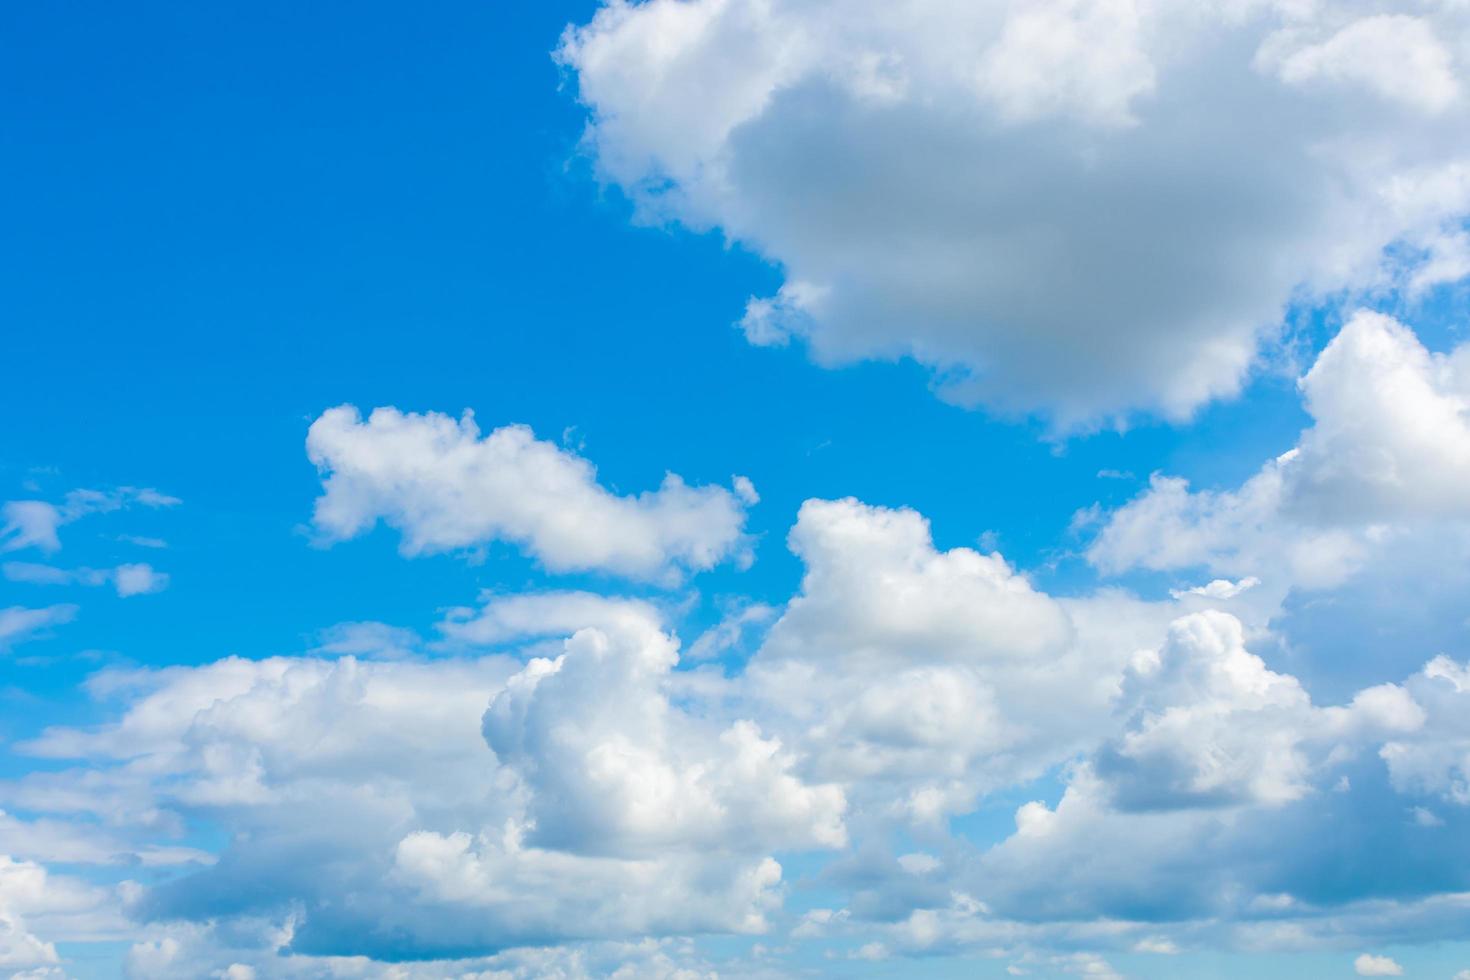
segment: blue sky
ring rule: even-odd
[[[581,4],[37,6],[3,12],[4,327],[0,659],[0,964],[20,976],[378,976],[399,960],[425,975],[854,975],[1354,975],[1453,976],[1470,967],[1462,895],[1469,756],[1464,478],[1470,478],[1470,356],[1464,353],[1470,20],[1446,3],[1409,16],[1366,1],[1308,15],[1266,5],[1214,27],[1130,4],[861,4],[839,21],[820,4],[652,0]],[[333,837],[308,803],[362,814]],[[494,450],[511,424],[540,441]]]

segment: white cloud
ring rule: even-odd
[[[1452,106],[1460,91],[1452,57],[1436,36],[1432,24],[1423,18],[1399,14],[1384,14],[1357,19],[1321,43],[1304,45],[1288,52],[1276,50],[1291,46],[1292,32],[1267,40],[1258,63],[1269,64],[1279,58],[1274,69],[1284,81],[1297,84],[1317,82],[1360,84],[1384,97],[1433,114]]]
[[[376,408],[365,422],[353,407],[330,409],[312,424],[307,441],[308,455],[322,473],[324,492],[315,505],[314,525],[325,541],[341,541],[363,533],[381,519],[402,533],[401,551],[409,555],[480,548],[499,539],[519,545],[552,571],[598,570],[642,579],[665,580],[744,555],[744,502],[754,495],[748,481],[737,484],[738,494],[715,486],[692,487],[673,474],[667,475],[658,490],[620,497],[598,484],[593,464],[549,442],[538,441],[525,426],[505,426],[482,437],[470,412],[457,421],[439,413],[405,414],[391,408]]]
[[[421,645],[420,637],[411,630],[378,622],[342,622],[321,632],[317,638],[318,645],[311,652],[333,656],[350,656],[390,659],[398,659],[413,655]]]
[[[1390,957],[1365,953],[1358,956],[1354,961],[1354,968],[1356,973],[1361,976],[1402,976],[1404,971],[1402,967]]]
[[[136,906],[143,919],[196,921],[281,916],[306,908],[281,946],[300,955],[444,956],[464,950],[586,938],[765,930],[781,899],[781,871],[772,850],[837,848],[845,843],[843,792],[801,778],[791,753],[749,721],[721,716],[671,679],[678,644],[647,605],[586,604],[585,597],[540,595],[497,619],[500,639],[570,632],[557,659],[533,658],[523,666],[505,657],[360,662],[354,659],[278,658],[255,662],[232,658],[198,667],[103,671],[88,684],[94,697],[123,702],[121,718],[98,729],[51,728],[19,750],[73,765],[0,784],[0,800],[18,809],[65,818],[16,830],[13,838],[76,853],[66,829],[89,815],[121,829],[122,841],[104,848],[145,854],[141,842],[182,829],[182,814],[208,813],[235,840],[213,864],[147,890]],[[183,956],[165,936],[135,950],[135,972],[152,975],[147,964]],[[578,608],[594,616],[591,626],[569,626]]]
[[[448,640],[474,645],[493,646],[524,639],[549,636],[564,637],[586,627],[596,627],[616,632],[640,629],[661,617],[654,605],[641,600],[609,597],[585,591],[555,591],[551,592],[485,596],[483,605],[477,609],[463,607],[450,609],[438,628]]]
[[[673,706],[661,687],[678,658],[676,642],[650,621],[630,618],[616,628],[581,629],[567,643],[556,660],[535,659],[492,701],[484,721],[485,740],[530,792],[528,814],[535,828],[530,840],[572,852],[653,855],[686,849],[745,848],[842,846],[847,839],[842,817],[846,802],[839,787],[806,785],[790,771],[794,760],[753,722],[742,720],[726,727],[713,726]]]
[[[61,547],[58,528],[90,514],[111,512],[136,504],[153,508],[175,506],[181,502],[150,488],[121,487],[111,491],[101,491],[81,489],[68,492],[60,506],[37,500],[10,501],[0,507],[0,552],[35,547],[46,552],[54,552]]]
[[[765,913],[778,905],[781,868],[772,858],[708,861],[684,852],[638,859],[603,856],[575,856],[524,846],[513,827],[500,839],[463,833],[414,832],[403,838],[397,846],[393,874],[423,906],[451,919],[453,941],[493,948],[499,941],[519,945],[546,939],[711,932],[758,933],[767,929]]]
[[[1244,628],[1238,618],[1213,609],[1184,616],[1170,624],[1168,639],[1158,650],[1137,654],[1124,677],[1119,708],[1128,721],[1121,735],[1107,741],[1096,757],[1095,769],[1108,785],[1115,806],[1136,810],[1233,805],[1246,802],[1270,807],[1296,801],[1310,792],[1319,765],[1342,745],[1415,734],[1423,729],[1427,715],[1410,690],[1389,683],[1360,691],[1347,706],[1318,709],[1295,677],[1269,670],[1262,659],[1246,649]]]
[[[46,585],[61,585],[76,584],[90,586],[112,584],[120,598],[159,592],[168,586],[169,576],[154,569],[146,563],[128,563],[109,569],[96,569],[88,568],[66,569],[36,563],[6,562],[0,570],[9,581]]]
[[[10,551],[30,547],[37,547],[44,551],[55,551],[61,547],[56,528],[63,522],[59,510],[51,504],[40,501],[10,501],[0,507],[0,516],[4,516],[4,524],[0,528],[0,550]]]
[[[1269,804],[1291,801],[1305,793],[1308,763],[1298,743],[1310,735],[1310,699],[1295,678],[1270,671],[1260,659],[1245,649],[1241,622],[1225,613],[1206,611],[1180,619],[1171,625],[1169,639],[1156,654],[1137,657],[1124,682],[1124,700],[1136,717],[1125,733],[1105,749],[1099,765],[1118,797],[1132,809],[1155,809],[1167,806],[1220,804],[1248,800]]]
[[[771,622],[778,614],[777,609],[762,603],[735,603],[718,623],[704,632],[691,643],[685,654],[691,660],[707,660],[738,647],[747,634]]]
[[[308,956],[292,951],[293,923],[257,919],[212,925],[174,923],[148,928],[148,938],[134,943],[127,956],[124,975],[137,980],[195,980],[203,975],[231,980],[243,970],[255,970],[255,975],[292,980],[319,980],[323,977],[350,977],[365,980],[443,980],[446,976],[467,980],[592,980],[597,977],[630,980],[716,980],[720,974],[696,953],[690,940],[605,941],[510,949],[493,954],[460,959],[382,963],[359,957]]]
[[[121,917],[107,907],[114,897],[109,891],[80,881],[51,874],[41,865],[0,854],[0,969],[16,970],[15,977],[50,977],[61,961],[55,943],[64,940],[116,938],[122,925]],[[36,969],[36,973],[21,972],[28,968]]]
[[[1460,346],[1447,355],[1430,354],[1408,328],[1384,315],[1362,311],[1355,313],[1299,383],[1314,424],[1302,434],[1298,446],[1271,461],[1236,490],[1191,491],[1184,480],[1155,474],[1146,493],[1111,514],[1087,552],[1093,562],[1110,573],[1138,567],[1167,571],[1201,567],[1223,574],[1259,576],[1272,590],[1283,583],[1315,588],[1335,585],[1350,577],[1386,540],[1429,523],[1470,519],[1470,499],[1462,490],[1470,479],[1470,346]]]
[[[193,864],[206,865],[213,862],[213,857],[205,851],[189,847],[134,843],[117,834],[93,824],[47,819],[24,820],[0,809],[0,853],[15,858],[43,862],[105,866],[110,865],[135,864],[147,867],[179,866]]]
[[[0,650],[29,638],[50,627],[71,621],[76,615],[77,607],[69,604],[58,604],[41,608],[29,608],[16,606],[0,609]]]
[[[800,336],[822,365],[870,357],[910,356],[935,369],[944,397],[1051,415],[1063,427],[1146,409],[1181,418],[1209,399],[1232,395],[1291,300],[1377,286],[1397,276],[1422,285],[1459,276],[1458,223],[1470,208],[1470,109],[1459,92],[1470,23],[1463,5],[1429,4],[1411,18],[1376,0],[1341,5],[1253,2],[1208,5],[1132,0],[912,0],[834,5],[803,0],[607,0],[588,23],[569,29],[558,51],[590,113],[585,142],[602,179],[627,191],[643,219],[717,228],[780,266],[786,280],[775,296],[752,298],[743,323],[751,342],[768,345]],[[1383,257],[1385,247],[1423,258],[1423,268],[1399,269]]]
[[[169,578],[167,574],[158,572],[146,563],[130,563],[117,566],[112,572],[113,583],[119,596],[124,597],[160,592],[168,586]]]
[[[997,40],[979,56],[977,77],[980,94],[995,105],[1003,119],[1012,122],[1030,122],[1068,113],[1108,127],[1138,123],[1131,107],[1135,100],[1156,90],[1156,69],[1142,46],[1140,5],[1130,0],[1079,3],[1074,0],[1049,0],[1045,2],[1013,7],[1007,12]]]
[[[1388,766],[1393,785],[1402,792],[1431,794],[1459,807],[1470,807],[1470,663],[1461,664],[1443,655],[1432,660],[1405,685],[1427,714],[1427,723],[1418,732],[1407,732],[1385,744],[1380,753]]]
[[[45,870],[36,865],[16,862],[0,854],[0,967],[17,968],[55,964],[60,962],[54,944],[42,940],[28,931],[14,906],[23,901],[34,902],[43,892],[45,885]]]
[[[1212,940],[1258,950],[1311,948],[1353,934],[1388,941],[1451,936],[1465,876],[1438,871],[1461,858],[1459,845],[1439,836],[1442,846],[1427,851],[1413,839],[1425,830],[1405,817],[1403,801],[1446,786],[1412,783],[1380,746],[1453,744],[1465,706],[1434,700],[1434,684],[1448,667],[1434,664],[1402,684],[1364,689],[1345,706],[1313,707],[1295,678],[1270,671],[1242,647],[1239,625],[1221,612],[1207,612],[1180,619],[1163,649],[1138,661],[1118,706],[1125,730],[1071,770],[1059,804],[1029,803],[1017,810],[1015,835],[974,860],[959,880],[1001,918],[1018,912],[1029,921],[1121,919],[1163,925],[1190,919],[1195,925],[1162,939],[1196,938],[1204,920],[1235,920],[1228,936]],[[1380,853],[1342,875],[1342,854],[1368,847]],[[1380,754],[1387,759],[1394,789],[1407,795],[1387,806]],[[1463,827],[1457,811],[1448,818]]]
[[[978,792],[1041,772],[1089,740],[1109,716],[1119,674],[1142,636],[1157,642],[1169,613],[1115,596],[1064,603],[1039,592],[1002,558],[961,547],[941,552],[933,546],[928,521],[913,511],[872,507],[850,500],[806,502],[789,539],[807,567],[800,593],[790,601],[746,670],[745,684],[789,741],[801,743],[811,756],[812,771],[847,785],[849,794],[869,813],[930,822],[971,808]]]
[[[1224,579],[1215,579],[1204,585],[1181,590],[1171,590],[1171,594],[1177,599],[1189,595],[1195,595],[1211,599],[1231,599],[1260,584],[1260,579],[1251,576],[1235,581]]]

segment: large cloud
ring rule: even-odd
[[[303,955],[370,955],[382,959],[484,955],[500,948],[584,939],[763,930],[780,901],[781,869],[771,853],[787,849],[831,849],[845,844],[844,796],[836,786],[808,783],[794,773],[792,755],[748,720],[722,719],[669,688],[678,645],[644,606],[553,595],[503,600],[515,609],[487,618],[527,624],[522,633],[571,632],[556,659],[533,658],[523,665],[501,655],[470,659],[369,661],[315,658],[227,659],[198,667],[104,672],[90,684],[95,696],[125,700],[121,718],[99,729],[51,728],[23,748],[32,755],[72,761],[72,767],[23,777],[0,788],[0,799],[16,810],[55,818],[8,828],[10,840],[90,863],[111,864],[120,849],[160,863],[152,842],[182,833],[191,820],[206,819],[227,830],[231,842],[218,856],[137,896],[129,908],[144,920],[292,922],[279,947]],[[76,846],[87,820],[113,825],[119,840],[99,849]],[[591,614],[596,625],[569,627],[569,609]],[[139,955],[162,957],[164,945]]]
[[[780,265],[787,279],[777,296],[751,300],[743,327],[756,344],[802,337],[822,364],[907,354],[935,368],[948,398],[1051,413],[1064,425],[1141,408],[1183,417],[1205,400],[1235,392],[1258,346],[1293,297],[1392,281],[1417,289],[1470,272],[1470,247],[1457,222],[1470,206],[1470,111],[1461,80],[1469,24],[1462,5],[1426,2],[1411,15],[1369,0],[1335,5],[1259,2],[1207,5],[1159,0],[821,2],[817,0],[609,0],[587,24],[568,29],[558,52],[592,117],[585,138],[602,178],[626,189],[646,218],[717,228]]]
[[[735,492],[716,487],[693,487],[669,473],[658,490],[631,497],[616,496],[597,483],[595,468],[583,458],[538,439],[524,426],[504,426],[483,437],[469,412],[458,421],[441,414],[405,414],[391,408],[376,408],[365,422],[353,407],[329,409],[310,426],[307,453],[323,475],[324,490],[315,507],[314,525],[326,541],[350,539],[382,520],[402,532],[402,551],[409,555],[480,548],[499,539],[520,545],[552,571],[598,570],[645,579],[669,579],[683,570],[702,570],[742,553],[745,505],[755,497],[748,480],[735,479]]]

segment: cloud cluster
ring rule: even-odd
[[[658,490],[620,497],[598,484],[594,467],[581,457],[535,437],[524,425],[498,428],[483,437],[469,412],[457,421],[437,412],[420,415],[379,407],[364,421],[354,407],[329,409],[310,426],[307,454],[323,475],[323,494],[316,503],[313,525],[325,541],[341,541],[361,534],[381,520],[400,531],[405,555],[478,549],[498,540],[515,543],[553,572],[597,570],[640,579],[667,579],[743,556],[745,508],[755,495],[748,480],[736,478],[733,491],[711,486],[693,487],[669,473]]]
[[[933,368],[946,398],[1049,414],[1064,427],[1142,409],[1182,418],[1207,400],[1232,394],[1293,298],[1392,285],[1417,291],[1470,273],[1470,242],[1460,224],[1470,208],[1470,113],[1464,82],[1470,25],[1463,5],[1431,1],[1408,11],[1378,0],[1328,5],[1257,0],[1204,6],[1173,0],[914,0],[833,4],[804,0],[607,0],[589,22],[568,29],[557,52],[590,116],[584,141],[602,179],[626,190],[645,219],[717,229],[780,266],[786,281],[775,296],[751,299],[742,326],[757,345],[802,338],[821,364],[908,355]]]
[[[52,765],[0,785],[0,847],[46,860],[116,867],[119,861],[177,870],[154,885],[86,895],[88,907],[136,919],[133,972],[144,977],[260,968],[377,977],[384,962],[425,960],[519,971],[548,943],[566,963],[654,936],[654,949],[617,948],[633,962],[678,971],[667,938],[700,933],[783,934],[792,942],[850,942],[855,957],[984,950],[1027,964],[1099,974],[1107,951],[1260,943],[1268,926],[1309,945],[1339,934],[1389,940],[1445,934],[1448,896],[1470,887],[1443,849],[1426,851],[1414,838],[1470,828],[1470,667],[1442,656],[1400,683],[1366,687],[1339,705],[1317,706],[1301,683],[1250,652],[1248,627],[1224,610],[1239,594],[1220,588],[1149,603],[1113,591],[1064,600],[1040,591],[998,555],[936,547],[921,515],[846,500],[806,502],[789,537],[807,573],[743,671],[679,670],[680,644],[655,603],[577,592],[489,595],[478,609],[450,611],[441,628],[458,657],[420,659],[419,645],[391,632],[385,659],[357,660],[353,653],[102,672],[88,683],[93,697],[120,704],[116,720],[97,729],[54,727],[18,748]],[[980,851],[950,826],[996,792],[1062,766],[1062,798],[1019,807],[1014,834]],[[834,855],[828,880],[849,894],[846,907],[796,921],[784,908],[786,854]],[[1341,858],[1341,840],[1400,865],[1352,867],[1325,886],[1321,868]],[[220,853],[204,855],[178,838],[201,818],[227,831]],[[927,848],[894,856],[885,843],[895,831],[915,835]],[[1359,911],[1384,900],[1399,903],[1392,916]]]
[[[567,590],[483,593],[476,605],[444,610],[434,640],[379,622],[348,622],[321,633],[308,655],[96,673],[86,689],[114,718],[100,727],[50,727],[15,749],[47,763],[0,783],[0,846],[18,883],[45,878],[49,904],[16,896],[0,901],[7,955],[57,969],[56,942],[129,928],[135,976],[443,975],[444,970],[699,975],[713,970],[679,936],[730,934],[817,945],[853,959],[984,951],[1024,968],[1107,976],[1113,951],[1167,955],[1194,948],[1297,948],[1426,940],[1450,936],[1469,887],[1470,665],[1444,654],[1323,698],[1280,662],[1279,617],[1294,590],[1330,590],[1377,569],[1393,541],[1436,538],[1458,549],[1467,436],[1461,351],[1431,355],[1402,324],[1369,312],[1352,317],[1300,383],[1313,423],[1295,447],[1237,490],[1197,492],[1166,476],[1103,521],[1089,554],[1097,569],[1219,576],[1148,600],[1113,587],[1053,596],[996,552],[938,547],[922,514],[848,499],[806,501],[786,540],[805,570],[796,593],[777,605],[738,599],[686,650],[676,631],[687,601]],[[399,528],[406,553],[516,541],[549,566],[598,569],[668,583],[739,550],[748,485],[614,496],[585,461],[513,427],[482,437],[471,420],[335,409],[313,424],[309,451],[325,477],[316,523],[325,536],[349,536],[382,519]],[[1037,787],[998,842],[984,847],[962,828],[1016,786]],[[804,913],[788,908],[792,858],[844,903]],[[16,641],[72,614],[63,606],[0,612],[1,635]],[[100,888],[44,866],[81,866],[112,878],[143,867],[153,880]],[[685,521],[686,493],[719,519]],[[11,578],[66,574],[11,562]],[[217,828],[222,845],[197,847],[197,826]]]
[[[173,857],[191,870],[136,897],[131,914],[158,923],[256,920],[291,929],[276,945],[300,956],[453,957],[542,943],[710,932],[760,932],[780,902],[781,869],[772,851],[839,848],[847,842],[841,789],[801,779],[780,742],[741,718],[720,720],[670,690],[678,642],[634,604],[589,626],[563,627],[567,602],[552,594],[538,603],[549,617],[529,632],[563,633],[559,655],[520,662],[498,654],[464,660],[228,659],[199,667],[103,672],[90,683],[93,695],[125,704],[121,718],[97,730],[50,728],[22,751],[63,763],[55,771],[31,773],[0,788],[5,805],[50,820],[11,827],[6,846],[26,846],[86,863],[113,863],[119,850],[138,862],[166,860],[153,842],[182,834],[190,819],[207,818],[229,829],[233,841],[214,861],[180,847]],[[89,820],[117,826],[119,837],[101,849],[76,846]],[[166,943],[137,955],[173,961]]]

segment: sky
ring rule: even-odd
[[[0,9],[0,731],[0,978],[140,978],[1417,977],[1470,979],[1470,343],[1470,11],[1453,0],[1239,0],[1206,6],[1175,0],[612,0],[578,3],[77,3]]]

